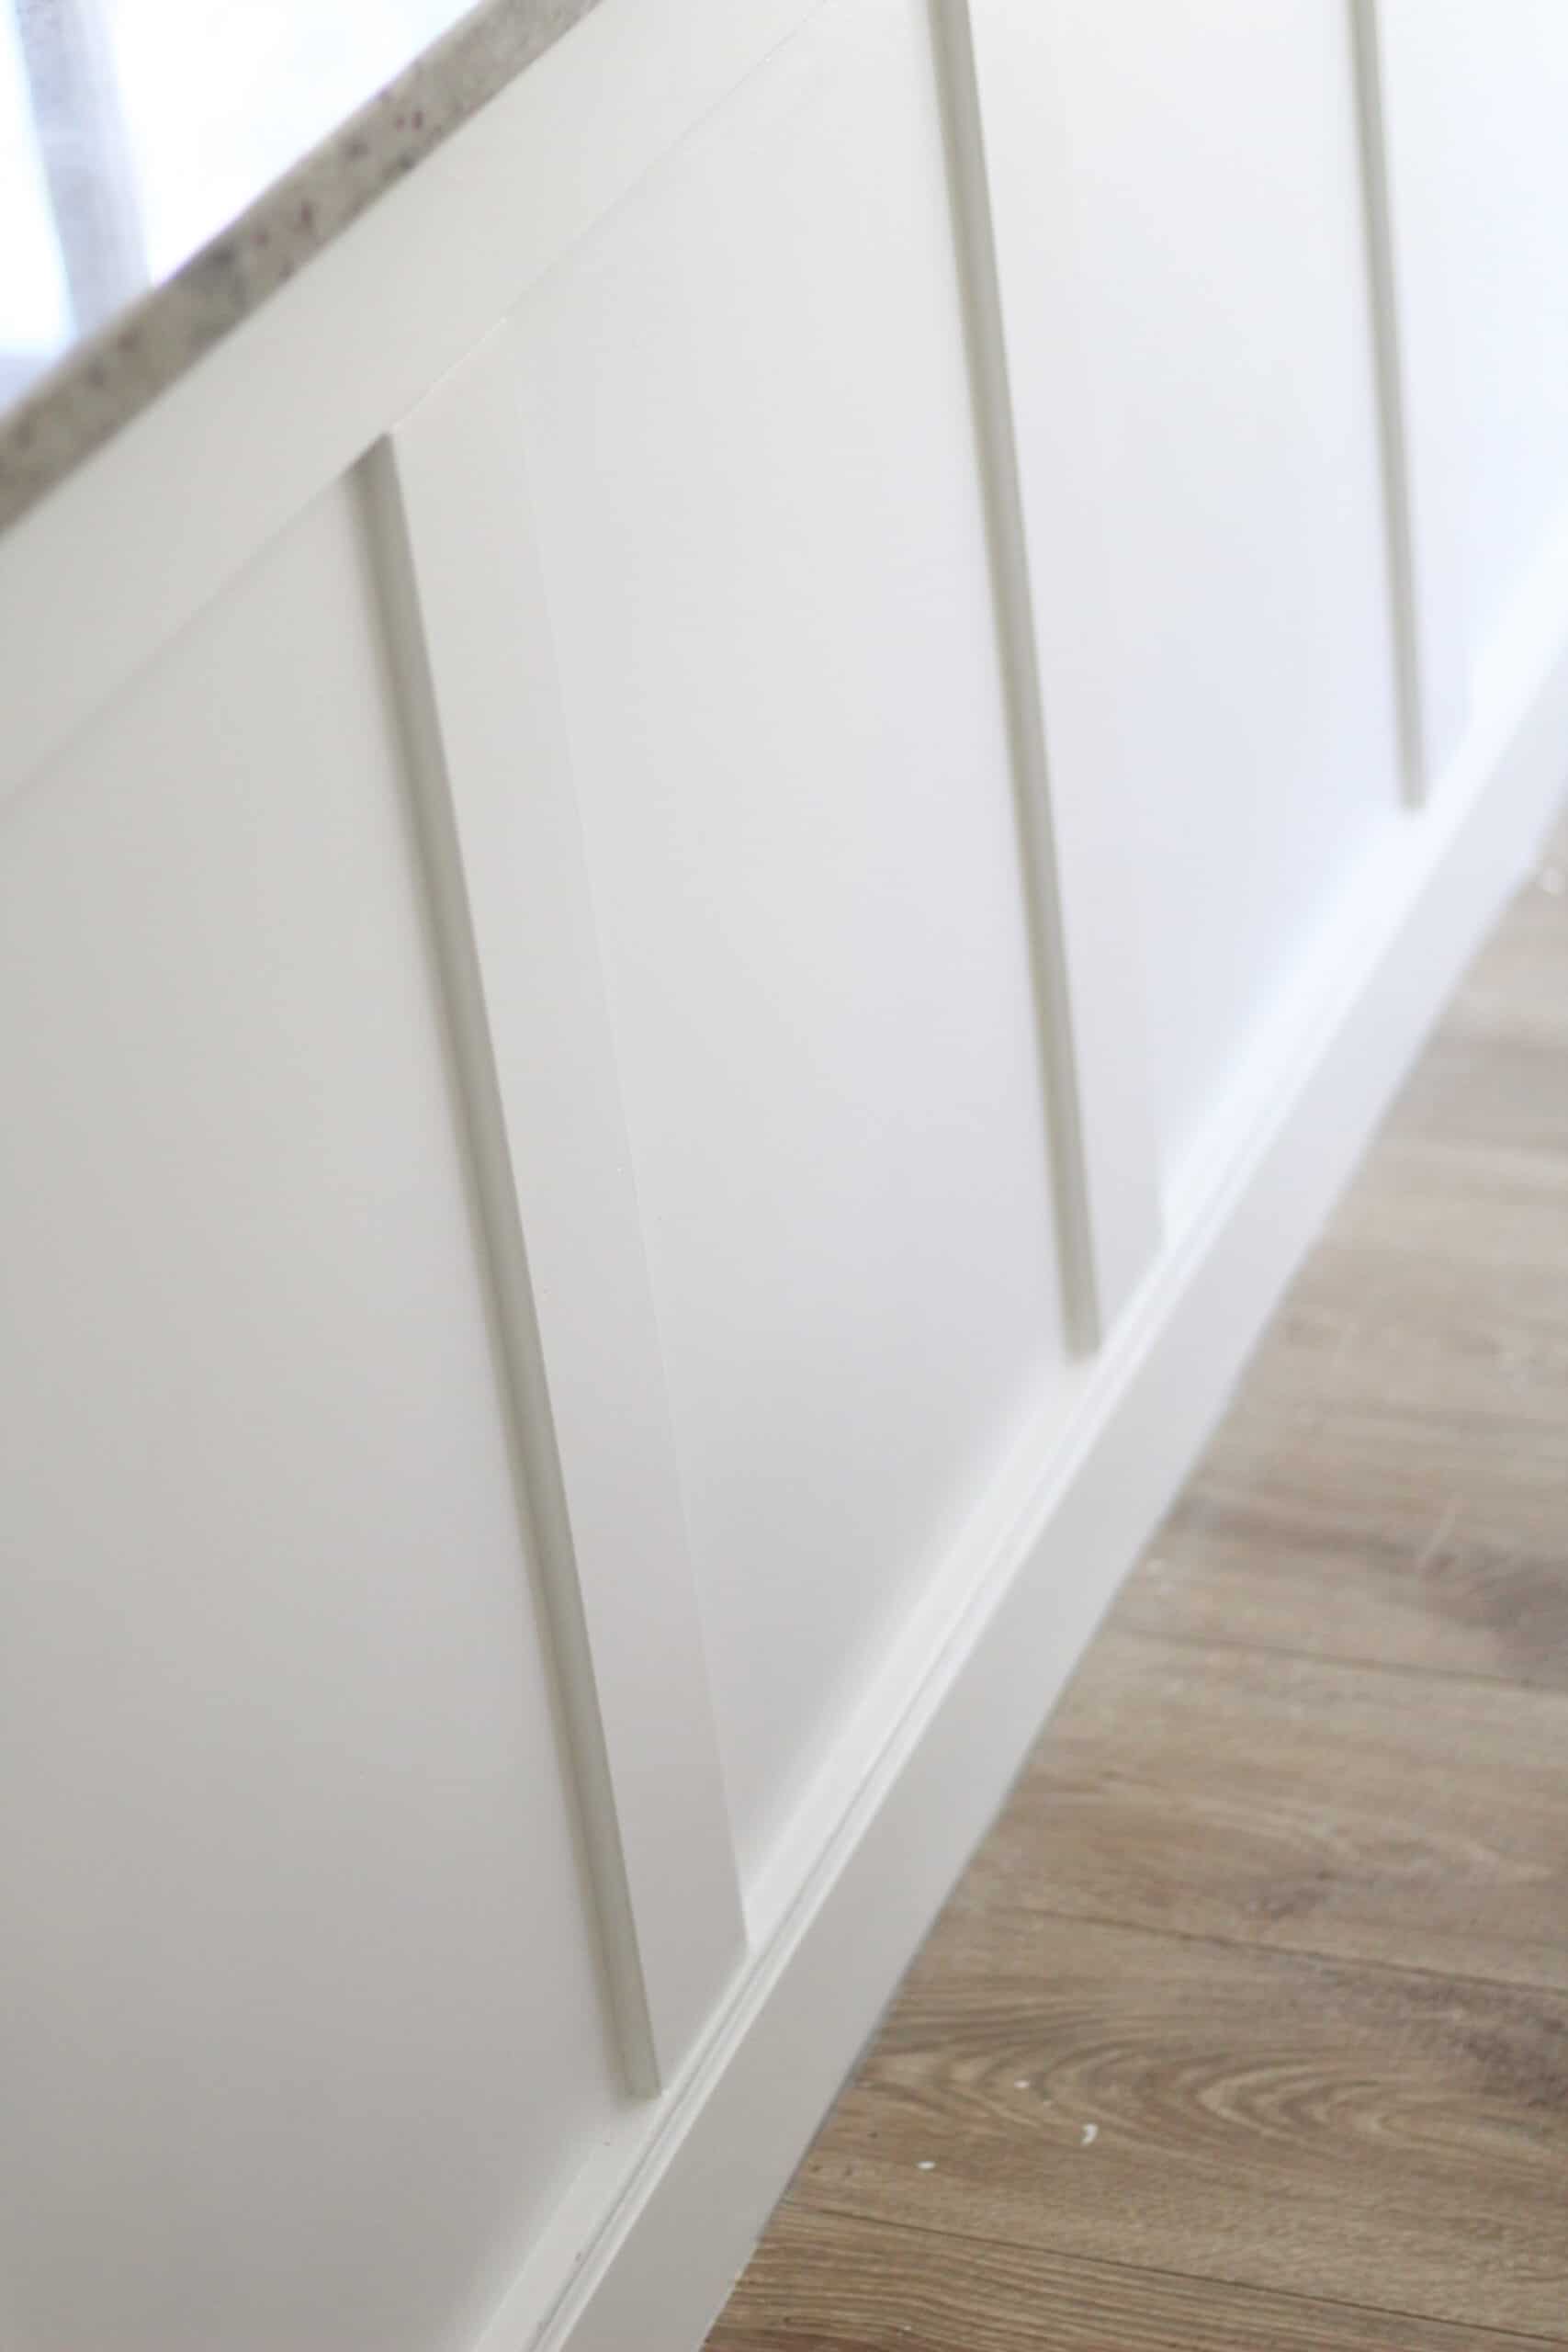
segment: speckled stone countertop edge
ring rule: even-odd
[[[598,0],[482,0],[172,275],[130,302],[115,319],[82,342],[0,418],[0,530],[10,526],[176,380],[419,163],[598,5]]]

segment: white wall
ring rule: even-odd
[[[521,316],[522,401],[540,542],[595,884],[728,1786],[743,1871],[754,1877],[829,1739],[1062,1355],[1042,1105],[998,667],[929,36],[919,0],[828,9],[550,277]]]
[[[1124,927],[1144,965],[1164,1168],[1174,1181],[1224,1103],[1232,1079],[1397,799],[1390,629],[1351,62],[1344,12],[1316,0],[979,0],[975,16],[1042,626],[1045,734],[1065,790],[1105,796],[1122,812],[1124,886],[1095,916]]]
[[[7,1128],[1,1173],[5,1637],[0,1648],[6,2050],[0,2298],[17,2352],[277,2352],[284,2345],[423,2352],[447,2332],[486,2266],[544,2216],[618,2101],[539,1625],[522,1546],[354,500],[344,487],[318,501],[165,655],[0,812],[0,986]]]
[[[1386,11],[1389,153],[1442,80],[1427,162],[1480,175],[1486,251],[1453,183],[1429,213],[1393,170],[1401,383],[1428,408],[1382,447],[1347,15],[1322,0],[608,0],[0,544],[0,1329],[2,2014],[13,2026],[0,2211],[0,2308],[18,2352],[690,2352],[1127,1566],[1184,1475],[1281,1285],[1562,788],[1568,732],[1568,591],[1527,590],[1544,657],[1508,699],[1512,612],[1564,492],[1547,322],[1548,106],[1530,91],[1552,20],[1504,8],[1483,67],[1463,68],[1459,12]],[[1492,703],[1428,804],[1398,796],[1393,675],[1431,652],[1430,605]],[[1494,340],[1433,340],[1408,243],[1432,280],[1485,275]],[[1384,564],[1404,467],[1414,492],[1419,642]],[[1062,1297],[1089,1261],[1109,1311],[1066,1336]],[[1423,523],[1455,481],[1449,542]]]
[[[1459,747],[1467,696],[1486,701],[1488,668],[1511,662],[1513,632],[1551,635],[1568,578],[1568,322],[1564,252],[1568,222],[1568,14],[1556,0],[1377,0],[1386,97],[1389,167],[1420,594],[1427,614],[1434,662],[1450,671],[1453,716],[1436,746],[1439,760]]]

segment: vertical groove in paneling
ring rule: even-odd
[[[544,1590],[572,1762],[575,1801],[598,1920],[609,2000],[629,2087],[649,2097],[661,2086],[653,2028],[558,1448],[482,978],[466,888],[402,494],[389,443],[373,449],[359,476],[403,739],[410,800],[486,1260],[491,1309],[506,1389],[508,1437],[522,1517]]]
[[[931,22],[948,153],[949,177],[981,467],[1024,876],[1024,891],[1045,1083],[1046,1115],[1066,1326],[1070,1344],[1081,1353],[1094,1350],[1103,1338],[1108,1310],[1097,1277],[1088,1160],[1051,795],[1034,609],[968,0],[931,0]]]
[[[1430,791],[1429,746],[1424,712],[1407,435],[1381,40],[1377,0],[1348,0],[1357,116],[1391,608],[1391,628],[1404,794],[1411,806],[1421,806]]]

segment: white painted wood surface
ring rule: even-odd
[[[665,1389],[602,981],[552,642],[503,333],[399,426],[376,470],[385,565],[407,695],[431,882],[484,1185],[495,1290],[511,1373],[518,1443],[552,1587],[558,1643],[627,2061],[637,2087],[655,2092],[685,2055],[741,1954],[739,1898]]]
[[[1568,101],[1568,14],[1553,0],[1503,0],[1481,12],[1458,0],[1374,0],[1383,67],[1393,253],[1400,307],[1418,611],[1428,646],[1425,660],[1444,700],[1434,773],[1461,751],[1474,706],[1507,698],[1520,664],[1535,669],[1550,654],[1568,594],[1568,304],[1563,296],[1563,224],[1568,216],[1568,150],[1561,131]]]
[[[1462,692],[1435,658],[1438,649],[1426,641],[1420,594],[1407,414],[1408,379],[1395,238],[1383,35],[1377,0],[1348,0],[1359,153],[1359,162],[1375,375],[1387,572],[1391,605],[1392,657],[1404,786],[1410,805],[1420,808],[1430,793],[1437,748],[1462,701]]]
[[[1161,1160],[1173,1189],[1224,1106],[1229,1077],[1292,978],[1294,959],[1386,824],[1400,795],[1372,357],[1348,22],[1320,0],[1221,0],[1199,10],[1147,0],[975,0],[972,8],[1040,627],[1045,729],[1067,825],[1082,822],[1097,886],[1066,897],[1095,955],[1144,965]],[[1115,1039],[1095,1037],[1090,1051],[1117,1067]]]
[[[917,1600],[1063,1355],[1048,1158],[1003,712],[930,39],[919,0],[825,9],[533,291],[516,318],[516,390],[592,876],[742,1874],[753,1878],[902,1611]]]
[[[1,1165],[5,1638],[0,1644],[5,2108],[0,2301],[17,2345],[275,2352],[280,2345],[434,2345],[480,2266],[546,2211],[621,2104],[530,1562],[517,1516],[479,1258],[415,878],[373,584],[354,498],[330,491],[0,814],[0,956],[6,1137]]]
[[[5,1994],[11,2018],[0,2311],[19,2347],[190,2352],[324,2344],[395,2352],[695,2352],[704,2325],[1468,948],[1529,854],[1568,767],[1568,615],[1551,96],[1568,55],[1549,4],[1290,0],[610,0],[0,545],[0,1154]]]
[[[1032,429],[1026,459],[1021,457],[1012,368],[1021,344],[1026,397],[1041,390],[1030,376],[1032,315],[1012,254],[1005,294],[998,262],[996,202],[1001,202],[1007,232],[1033,241],[1035,221],[1019,215],[1021,189],[1007,169],[1007,141],[1017,122],[988,116],[982,98],[968,0],[936,0],[931,17],[944,103],[954,226],[964,288],[981,473],[987,493],[1000,659],[1012,739],[1022,874],[1030,919],[1037,1005],[1052,1099],[1055,1189],[1067,1335],[1077,1351],[1089,1351],[1106,1338],[1158,1253],[1161,1218],[1143,946],[1127,883],[1122,806],[1093,760],[1077,757],[1072,709],[1043,708],[1041,618],[1059,609],[1059,591],[1036,592],[1031,537],[1050,582],[1094,559],[1092,545],[1051,544],[1051,517],[1043,514],[1041,433]],[[1005,157],[996,199],[991,140],[999,130]],[[1025,504],[1025,467],[1035,498]]]

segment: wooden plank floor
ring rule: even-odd
[[[1568,828],[1466,983],[1250,1368],[1214,1444],[1119,1603],[785,2199],[709,2342],[717,2352],[1496,2352],[1568,2341]]]

